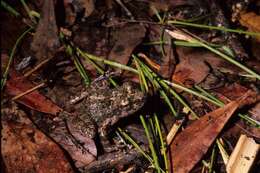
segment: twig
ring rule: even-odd
[[[128,17],[129,16],[131,19],[132,20],[134,20],[134,18],[132,14],[128,9],[122,2],[121,0],[115,0],[123,9],[126,13]]]
[[[45,86],[45,82],[44,82],[40,84],[22,93],[17,95],[10,100],[14,101],[20,98],[25,95],[30,93],[44,86]]]
[[[52,57],[47,59],[46,59],[41,62],[32,69],[26,73],[25,72],[24,77],[28,77],[29,76],[33,73],[39,69],[51,59],[52,59]]]
[[[51,60],[51,59],[55,57],[53,56],[51,57],[46,59],[41,62],[32,69],[26,73],[25,72],[24,77],[28,77],[29,76],[33,73],[39,69],[45,64]],[[63,47],[64,46],[60,47],[57,51],[61,51],[65,48]]]

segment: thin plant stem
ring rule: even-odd
[[[216,142],[217,145],[223,160],[225,165],[227,165],[229,158],[229,156],[221,142],[221,138],[219,139],[217,139]]]
[[[213,100],[193,90],[185,87],[181,85],[165,80],[163,80],[164,82],[171,86],[175,88],[180,89],[186,92],[199,97],[204,99],[205,100],[206,100],[216,105],[221,107],[223,105],[221,104],[220,103]]]
[[[86,72],[84,68],[76,56],[72,56],[73,61],[75,65],[81,76],[84,80],[85,85],[88,86],[90,83],[90,79]]]
[[[211,156],[209,166],[209,173],[212,173],[213,171],[213,167],[215,159],[216,153],[216,145],[214,145]]]
[[[160,126],[158,118],[156,114],[154,115],[155,119],[155,124],[158,131],[160,141],[161,151],[164,159],[165,171],[167,173],[168,173],[168,165],[167,152],[166,152],[167,150],[165,142],[164,142]]]
[[[118,128],[118,130],[122,136],[128,140],[142,155],[152,164],[153,164],[153,161],[151,157],[146,153],[145,152],[134,140],[135,139],[133,139],[120,128]]]
[[[197,119],[199,119],[199,117],[190,107],[176,92],[165,83],[165,81],[161,80],[160,81],[161,85],[168,90],[169,90],[169,91],[182,105],[187,108],[192,115]]]
[[[8,73],[12,62],[14,57],[14,55],[18,45],[27,33],[29,33],[33,28],[31,27],[25,31],[20,35],[15,43],[15,44],[11,51],[8,63],[4,73],[1,80],[1,90],[3,89],[6,82]]]
[[[10,100],[14,101],[24,96],[25,95],[26,95],[44,86],[45,86],[45,82],[44,82],[40,84],[30,89],[29,89],[26,91],[18,95],[17,95]]]
[[[145,76],[138,62],[139,61],[137,61],[135,56],[133,56],[135,63],[139,73],[139,78],[141,87],[144,92],[147,93],[149,90],[147,82],[145,78]]]
[[[78,48],[75,49],[81,54],[81,56],[85,57],[83,58],[88,58],[92,60],[101,62],[108,65],[119,68],[125,70],[138,74],[138,70],[135,69],[125,65],[112,61],[107,60],[93,55],[89,54],[85,52],[83,52]]]
[[[84,58],[95,67],[98,72],[103,75],[104,73],[105,75],[105,71],[94,62],[93,61],[93,60],[89,58],[90,57],[86,55]],[[111,84],[115,87],[117,86],[117,83],[112,79],[114,78],[109,77],[108,79]],[[82,55],[82,54],[78,51],[79,55],[83,56]],[[81,49],[77,49],[79,50]]]
[[[167,21],[168,24],[176,24],[186,26],[198,28],[201,28],[213,30],[218,30],[226,32],[231,32],[241,34],[243,34],[255,36],[260,36],[260,33],[256,32],[251,32],[240,30],[227,28],[222,26],[212,26],[200,24],[184,22],[180,21],[172,20]]]
[[[5,1],[1,0],[1,7],[2,7],[8,11],[10,13],[16,17],[19,17],[20,15],[20,13],[16,11],[13,7],[6,3]]]
[[[223,102],[222,102],[211,94],[202,88],[196,85],[195,84],[195,88],[201,92],[203,94],[213,100],[219,103],[220,104],[224,105]]]
[[[218,50],[200,41],[196,40],[194,40],[194,42],[199,44],[204,47],[218,55],[224,59],[237,66],[250,74],[259,80],[260,80],[260,75],[255,72],[252,70],[248,68],[239,62],[230,57]]]
[[[137,58],[136,59],[140,64],[144,70],[144,72],[148,78],[158,90],[160,94],[165,101],[166,103],[169,107],[174,116],[177,116],[177,112],[176,111],[171,103],[171,102],[164,90],[162,89],[159,83],[153,75],[151,70],[146,66]]]
[[[155,167],[155,168],[157,171],[159,173],[161,172],[160,169],[158,158],[153,144],[149,131],[143,116],[141,114],[140,118],[143,126],[145,130],[146,135],[148,140],[149,146],[150,149],[152,154],[153,160]]]

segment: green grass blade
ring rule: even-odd
[[[119,131],[121,135],[129,141],[142,155],[153,165],[153,159],[144,151],[143,150],[134,140],[135,139],[133,139],[126,133],[120,128],[118,128]]]
[[[139,78],[141,87],[143,92],[148,93],[149,91],[148,85],[143,71],[138,62],[136,59],[137,58],[133,55],[132,57],[134,58],[134,61],[136,65],[137,69],[139,73]]]
[[[160,80],[161,85],[169,91],[173,96],[174,97],[185,107],[186,107],[189,111],[196,119],[199,119],[199,117],[190,107],[175,91],[171,88],[162,80]]]
[[[170,24],[174,24],[186,26],[198,28],[205,29],[216,30],[220,30],[220,31],[236,33],[240,34],[244,34],[254,36],[260,36],[260,33],[254,32],[250,32],[241,30],[226,28],[222,26],[212,26],[200,24],[184,22],[180,21],[172,20],[170,20],[166,23]]]
[[[167,152],[166,144],[163,138],[159,122],[157,115],[156,114],[154,115],[155,119],[155,125],[157,129],[159,135],[161,150],[164,160],[165,172],[168,173],[168,169],[169,169],[168,165]]]
[[[2,90],[3,89],[6,82],[8,73],[10,68],[10,66],[13,60],[15,52],[17,48],[17,47],[26,34],[30,32],[33,28],[30,27],[30,28],[23,32],[18,38],[15,43],[15,44],[12,49],[10,55],[8,63],[4,73],[3,74],[2,78],[1,79],[1,92]]]
[[[8,12],[16,17],[19,17],[20,15],[20,13],[16,11],[13,7],[6,3],[5,1],[1,0],[1,7],[8,11]]]
[[[78,48],[75,49],[79,52],[82,57],[92,59],[90,60],[98,61],[111,66],[114,67],[128,71],[138,74],[138,70],[135,69],[125,65],[119,63],[114,61],[110,61],[96,56],[89,54],[85,52],[84,52]]]
[[[142,115],[141,114],[140,118],[143,126],[145,130],[146,135],[148,140],[150,150],[151,150],[152,155],[155,168],[156,169],[158,173],[162,172],[161,171],[158,159],[158,157],[155,150],[150,134],[149,130],[144,119]]]
[[[224,59],[240,68],[253,76],[257,79],[260,80],[260,75],[255,72],[242,64],[239,62],[230,57],[218,50],[198,40],[194,40],[194,42],[199,44],[204,47],[216,54],[223,58]]]
[[[81,76],[84,80],[85,85],[88,86],[90,83],[90,79],[86,72],[84,67],[83,66],[76,56],[72,56],[73,61],[75,65]]]

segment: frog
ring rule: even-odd
[[[107,143],[108,136],[112,131],[113,126],[122,119],[134,114],[144,106],[146,98],[146,95],[140,90],[138,88],[136,84],[132,82],[125,82],[120,86],[114,88],[110,88],[107,80],[103,80],[102,82],[93,83],[82,92],[79,97],[77,97],[71,100],[71,104],[74,104],[77,109],[77,116],[67,116],[66,121],[68,129],[72,135],[76,137],[79,134],[86,136],[93,139],[98,137],[98,138]],[[76,105],[76,104],[80,100],[80,104]]]

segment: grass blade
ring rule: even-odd
[[[15,43],[15,44],[11,51],[8,63],[4,73],[1,79],[1,92],[2,90],[3,89],[6,82],[8,73],[10,68],[10,66],[13,60],[14,56],[16,50],[18,45],[27,33],[29,33],[33,28],[31,27],[25,31],[20,35]]]

